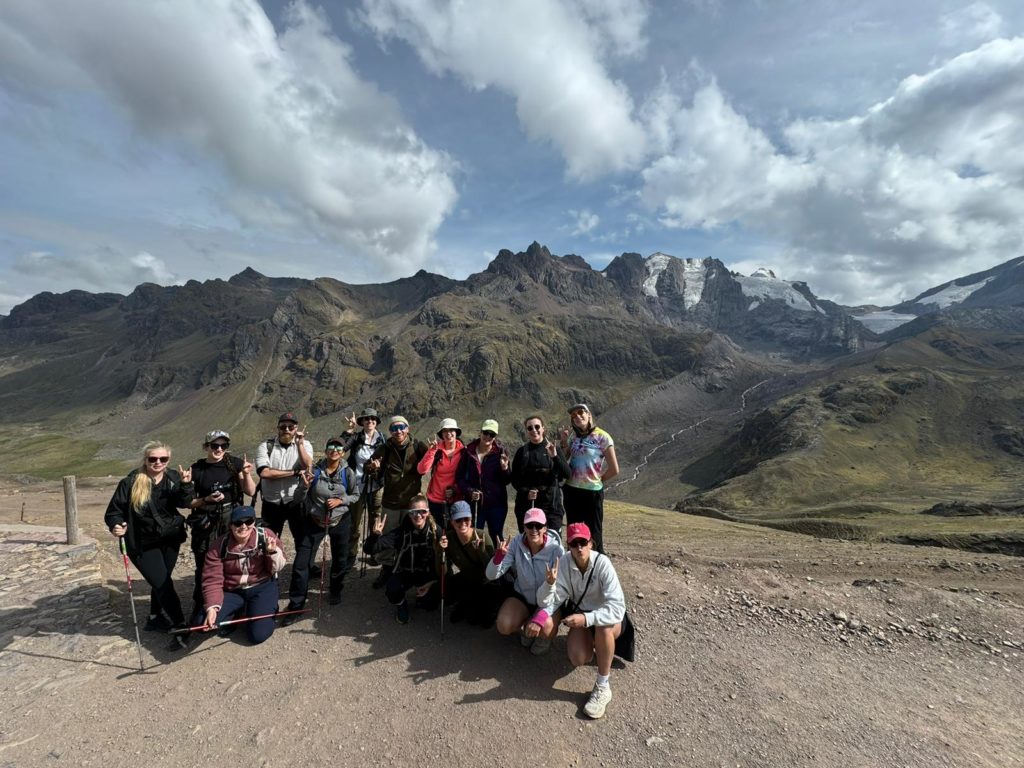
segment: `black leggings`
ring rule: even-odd
[[[171,575],[177,560],[180,547],[179,543],[163,543],[139,552],[129,552],[129,558],[151,587],[150,615],[158,615],[163,611],[175,627],[185,624],[181,604],[175,590]]]
[[[585,523],[590,530],[595,551],[603,553],[603,492],[577,488],[566,484],[563,488],[563,499],[568,524],[579,522]]]

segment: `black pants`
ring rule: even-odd
[[[505,594],[500,583],[473,578],[464,573],[446,575],[444,593],[445,601],[459,608],[471,624],[489,624],[493,622]]]
[[[551,489],[546,489],[538,493],[538,497],[533,501],[528,500],[528,490],[518,491],[515,499],[514,510],[519,534],[524,531],[524,519],[526,511],[532,507],[540,508],[545,512],[548,529],[558,532],[561,536],[561,530],[564,514],[561,503],[561,489],[557,487]]]
[[[302,503],[297,501],[282,503],[267,502],[264,498],[261,509],[261,516],[264,524],[271,529],[280,539],[286,522],[293,540],[297,544],[301,531],[302,519],[305,514]]]
[[[603,491],[595,491],[576,488],[565,484],[563,488],[563,499],[568,523],[584,522],[589,527],[594,544],[594,549],[598,552],[604,552],[603,545]]]
[[[302,607],[305,603],[308,592],[310,566],[325,536],[330,536],[331,561],[329,590],[336,595],[342,589],[344,577],[348,569],[348,545],[351,523],[351,515],[346,513],[335,525],[328,529],[320,525],[308,514],[304,514],[296,541],[296,548],[289,591],[289,608]]]
[[[175,627],[185,624],[180,600],[177,596],[171,576],[179,554],[180,543],[165,543],[145,549],[140,552],[129,552],[129,558],[151,587],[150,615],[158,615],[163,611]]]
[[[429,609],[435,608],[440,599],[440,585],[433,574],[422,573],[396,572],[389,577],[385,587],[385,593],[389,602],[394,605],[400,605],[406,598],[406,592],[412,587],[417,587],[434,580],[435,582],[425,596],[417,599],[417,606]]]
[[[194,588],[192,596],[193,602],[192,610],[194,623],[199,623],[203,621],[205,616],[202,580],[206,554],[211,544],[220,536],[227,533],[230,516],[230,507],[222,511],[213,511],[205,513],[207,525],[198,522],[192,526],[190,547],[194,556],[195,566]]]

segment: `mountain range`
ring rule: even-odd
[[[943,473],[954,469],[965,495],[992,500],[1019,495],[1024,392],[1017,382],[1024,343],[1024,257],[936,287],[894,307],[843,307],[815,296],[809,285],[780,279],[764,268],[746,277],[729,271],[719,260],[624,253],[598,272],[576,255],[556,256],[536,242],[522,252],[501,251],[485,270],[460,281],[422,271],[391,283],[355,286],[333,279],[270,278],[248,269],[230,278],[174,286],[140,285],[128,296],[77,291],[38,294],[0,319],[0,404],[8,415],[0,437],[32,436],[33,451],[5,451],[0,473],[34,476],[122,471],[145,438],[160,436],[192,459],[207,429],[228,429],[238,446],[256,445],[286,409],[302,413],[316,442],[342,430],[345,415],[366,406],[408,417],[419,436],[429,435],[440,418],[455,415],[471,434],[482,418],[497,417],[507,443],[517,444],[522,417],[538,411],[558,425],[568,403],[587,400],[616,440],[623,473],[609,495],[717,514],[784,517],[797,508],[807,517],[851,497],[875,505],[887,494],[906,507],[908,488],[927,502],[950,495]]]

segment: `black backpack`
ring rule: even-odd
[[[257,544],[255,552],[262,555],[267,554],[267,536],[264,522],[261,518],[257,518],[255,526],[257,533]],[[226,557],[229,544],[229,535],[224,535],[221,540],[220,553],[221,561]],[[253,556],[250,552],[245,552],[246,559]]]

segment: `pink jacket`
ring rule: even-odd
[[[421,476],[431,471],[431,476],[426,495],[429,500],[436,503],[443,503],[445,499],[445,489],[451,486],[454,490],[453,502],[462,498],[456,478],[456,473],[459,467],[465,447],[461,441],[456,439],[455,448],[450,459],[441,448],[441,444],[429,449],[417,466],[417,471]]]

